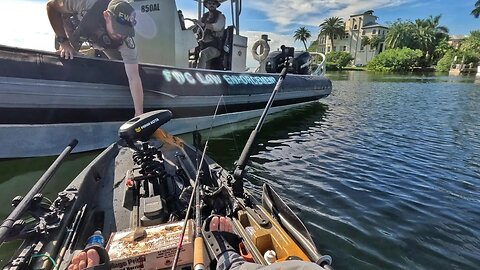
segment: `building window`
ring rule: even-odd
[[[330,46],[327,46],[327,52],[330,52],[331,48]]]
[[[363,51],[364,50],[364,46],[362,44],[360,47],[360,51]]]
[[[349,34],[347,32],[344,36],[345,39],[348,39],[349,38]]]
[[[366,33],[366,31],[364,29],[362,32],[362,35],[365,35]]]
[[[355,23],[353,29],[356,29],[354,30],[358,29],[358,25],[356,24]]]
[[[347,46],[343,46],[342,50],[345,51],[347,50]]]
[[[336,39],[337,39],[337,35],[334,35],[333,38]]]
[[[333,46],[333,51],[336,51],[336,46]]]
[[[373,29],[372,34],[374,34],[374,36],[377,32],[377,30],[375,29]]]

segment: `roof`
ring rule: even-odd
[[[375,22],[369,22],[371,23],[364,24],[362,27],[362,29],[367,28],[381,28],[388,29],[388,27],[384,26],[381,25]]]
[[[461,40],[466,38],[468,36],[464,35],[450,35],[449,38],[449,40]]]

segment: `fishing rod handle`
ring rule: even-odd
[[[205,269],[204,262],[204,245],[202,236],[197,236],[194,241],[194,270],[203,270]]]

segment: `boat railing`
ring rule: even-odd
[[[315,52],[310,52],[311,57],[309,61],[302,65],[302,68],[306,66],[313,66],[311,74],[312,75],[322,76],[325,75],[326,69],[326,57],[323,53]],[[320,56],[322,60],[321,61],[320,63],[316,63],[317,60],[318,62],[318,57],[316,56]]]

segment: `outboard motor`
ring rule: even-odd
[[[294,56],[291,62],[293,64],[288,68],[288,72],[295,74],[308,74],[309,70],[309,66],[308,63],[311,57],[309,52],[299,51],[295,52],[294,51]]]
[[[280,73],[283,67],[283,63],[285,62],[285,57],[282,51],[274,51],[269,53],[265,61],[266,61],[265,68],[267,73]]]
[[[310,54],[308,52],[298,51],[294,53],[293,58],[290,60],[291,64],[288,69],[288,73],[299,74],[308,74],[309,68],[308,63],[310,58]],[[283,63],[285,62],[285,53],[282,51],[273,51],[275,52],[270,52],[266,59],[266,66],[265,66],[267,73],[280,73],[283,67]]]
[[[167,110],[159,110],[143,114],[130,120],[121,126],[119,130],[119,136],[126,141],[127,145],[134,150],[133,159],[134,163],[139,166],[127,172],[126,179],[131,182],[127,184],[127,188],[123,202],[123,206],[128,209],[135,207],[142,208],[137,211],[142,214],[140,219],[143,226],[147,226],[159,224],[167,221],[169,217],[168,210],[166,206],[166,198],[169,198],[167,179],[169,177],[166,171],[163,156],[161,150],[149,144],[148,141],[155,131],[161,126],[172,118],[172,113]],[[140,146],[135,143],[141,141],[141,146]]]
[[[146,142],[158,128],[169,121],[172,117],[172,113],[168,110],[157,110],[140,115],[131,119],[120,127],[118,132],[120,138],[124,139],[129,145],[135,141],[139,141]]]

